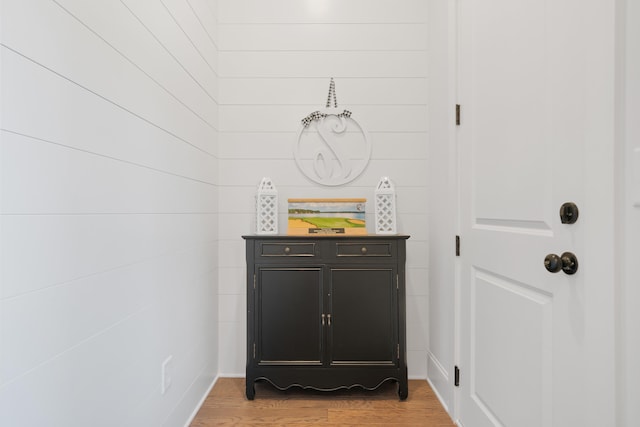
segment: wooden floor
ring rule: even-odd
[[[409,380],[409,396],[407,400],[399,401],[397,393],[397,383],[385,383],[376,390],[368,391],[359,388],[350,390],[339,390],[335,392],[321,392],[294,388],[282,392],[267,383],[256,383],[256,400],[248,401],[245,396],[245,383],[243,378],[220,378],[217,382],[193,421],[190,427],[229,426],[309,426],[313,425],[346,427],[353,426],[400,426],[446,427],[455,426],[426,381],[422,380]]]

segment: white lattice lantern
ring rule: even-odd
[[[270,178],[264,177],[259,185],[256,196],[256,235],[278,234],[278,198],[277,191]]]
[[[396,199],[395,188],[389,177],[382,177],[379,182],[375,192],[375,218],[376,234],[397,234],[396,217]]]

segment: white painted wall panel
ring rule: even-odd
[[[128,425],[127,420],[135,415],[139,404],[146,406],[143,416],[137,418],[145,425],[162,425],[162,421],[171,415],[175,406],[158,404],[155,394],[159,394],[159,387],[149,390],[144,385],[152,382],[157,383],[157,365],[162,362],[155,356],[166,349],[158,340],[152,344],[140,338],[155,334],[159,326],[165,326],[161,310],[147,309],[127,318],[98,336],[90,338],[61,355],[50,360],[46,365],[47,369],[32,370],[17,381],[10,382],[0,389],[0,411],[5,421],[20,420],[20,422],[6,425],[66,425],[101,426]],[[184,379],[209,377],[210,360],[202,361],[211,344],[201,341],[192,351],[176,353],[175,372],[185,371],[188,375],[174,377],[173,390],[189,388]],[[202,332],[202,327],[195,322],[189,322],[184,327]],[[180,338],[174,333],[166,334],[167,342]],[[179,310],[181,315],[187,315],[189,307],[184,305]],[[195,306],[198,300],[190,300],[190,305]],[[102,355],[101,360],[96,360],[96,355]],[[206,366],[206,372],[199,372]],[[105,395],[110,396],[105,403]],[[185,425],[181,422],[172,425]],[[103,413],[99,418],[96,413]],[[146,404],[155,401],[153,405]]]
[[[267,2],[260,0],[219,0],[219,19],[221,23],[285,23],[330,22],[348,23],[379,22],[418,23],[426,21],[426,2],[422,0],[396,0],[392,2],[377,0],[309,0],[305,1],[295,0],[282,0]]]
[[[243,377],[246,364],[246,321],[238,321],[234,322],[220,322],[219,327],[219,342],[225,345],[224,351],[220,353],[219,360],[220,370],[219,375],[222,377]]]
[[[3,128],[13,132],[88,152],[154,169],[161,170],[215,184],[217,178],[214,167],[216,158],[200,149],[162,129],[140,120],[136,115],[111,103],[89,91],[8,50],[2,49],[3,77],[13,84],[3,87]],[[215,138],[206,144],[205,151],[212,151]],[[111,117],[108,121],[103,117]]]
[[[13,185],[3,193],[3,208],[6,213],[29,213],[33,214],[52,213],[185,213],[214,213],[217,205],[216,185],[117,160],[5,132],[3,139],[5,153],[2,178]],[[36,179],[24,171],[25,164],[46,178]]]
[[[199,245],[184,251],[180,258],[169,256],[165,253],[153,258],[88,276],[58,285],[48,287],[40,292],[25,293],[3,301],[2,324],[7,325],[22,325],[19,330],[8,330],[4,335],[3,363],[0,369],[0,378],[4,384],[18,377],[31,369],[66,351],[78,343],[90,339],[122,321],[158,303],[158,295],[171,291],[175,283],[182,281],[195,283],[200,279],[192,277],[194,273],[201,270],[207,263],[209,258],[217,254],[217,245]],[[196,332],[191,329],[183,332],[185,336]]]
[[[235,322],[237,319],[237,313],[246,312],[246,294],[241,293],[237,294],[219,294],[219,322]]]
[[[0,391],[0,412],[7,425],[93,425],[110,426],[120,424],[135,404],[148,396],[143,386],[146,373],[142,361],[149,361],[158,350],[138,339],[155,330],[154,317],[141,313],[111,328],[98,339],[88,340],[72,348],[63,355],[53,358],[38,369],[32,370],[18,380],[4,384]],[[109,396],[108,403],[111,410],[103,407],[105,396]],[[94,415],[100,412],[105,413],[100,418]],[[98,354],[104,355],[100,360],[95,359]]]
[[[412,367],[409,378],[412,379],[424,379],[426,376],[426,367],[424,361],[427,356],[427,352],[423,350],[407,350],[407,365]]]
[[[183,426],[218,372],[218,193],[217,6],[204,0],[92,3],[73,0],[7,0],[2,3],[2,105],[0,121],[0,265],[0,425],[95,426]],[[160,392],[160,366],[168,355],[173,355],[172,386],[163,396]]]
[[[226,105],[311,105],[325,106],[329,84],[326,77],[321,78],[225,78],[224,84],[220,89],[220,102]],[[372,105],[380,104],[387,105],[424,105],[427,85],[427,79],[422,77],[412,78],[379,77],[365,78],[347,78],[343,77],[335,82],[339,106]]]
[[[429,248],[427,240],[421,240],[415,239],[410,242],[412,243],[407,242],[407,265],[411,268],[415,267],[422,268],[428,268],[428,262]],[[427,283],[427,279],[425,277],[425,284]]]
[[[240,132],[220,132],[219,137],[219,159],[278,159],[289,158],[293,159],[293,148],[297,138],[297,133],[295,129],[290,132],[248,132],[244,131]]]
[[[293,150],[298,138],[298,132],[294,130],[290,132],[269,131],[268,133],[262,132],[221,132],[219,136],[220,144],[219,158],[224,159],[293,159]],[[371,159],[427,159],[427,149],[426,142],[429,135],[425,132],[410,132],[368,131],[370,141],[372,145]]]
[[[457,149],[455,124],[456,82],[455,64],[456,58],[456,5],[448,0],[429,0],[429,46],[428,53],[430,72],[428,85],[429,97],[429,156],[428,160],[429,178],[429,233],[430,246],[435,249],[429,252],[428,264],[429,272],[429,300],[427,310],[429,314],[429,352],[428,379],[448,412],[455,418],[453,375],[456,358],[454,350],[456,336],[455,325],[456,260],[455,253],[455,235],[459,233],[458,222]]]
[[[268,2],[253,0],[219,0],[220,150],[220,211],[221,279],[244,281],[244,244],[239,235],[253,232],[255,190],[262,177],[269,176],[279,191],[279,230],[286,234],[288,197],[367,197],[369,232],[374,232],[373,204],[375,187],[382,176],[389,176],[395,183],[398,196],[398,230],[410,235],[407,269],[412,272],[409,299],[418,296],[409,325],[409,376],[425,378],[427,363],[427,317],[416,313],[426,308],[427,290],[427,156],[427,53],[426,1],[402,0],[391,3],[385,0],[315,1],[279,0]],[[345,185],[329,188],[312,182],[299,171],[293,159],[293,151],[302,118],[325,106],[330,76],[335,78],[338,106],[352,111],[353,117],[368,131],[372,146],[372,160],[360,177]],[[220,355],[221,374],[243,375],[245,343],[244,284],[227,284],[220,290],[225,312],[220,331],[220,348],[230,349],[231,354]]]
[[[411,234],[414,243],[422,245],[427,243],[429,234],[428,229],[424,229],[420,226],[424,220],[425,213],[407,213],[399,212],[402,218],[402,223],[399,223],[400,233],[407,234]],[[419,264],[412,264],[412,266],[421,267],[428,267],[428,261],[419,259]]]
[[[141,23],[147,30],[151,32],[158,41],[181,65],[185,72],[198,82],[205,92],[216,99],[217,75],[218,69],[214,68],[215,64],[209,64],[200,51],[204,51],[205,47],[199,48],[193,45],[181,27],[176,24],[176,19],[164,5],[161,1],[131,0],[123,0],[122,2]]]
[[[220,266],[226,266],[223,268],[237,268],[246,269],[244,245],[244,241],[239,237],[232,240],[219,240],[219,262]],[[236,318],[236,321],[245,321],[242,319]],[[219,223],[224,223],[221,219]],[[242,284],[246,287],[246,282]],[[235,355],[239,358],[243,356]]]
[[[219,27],[220,51],[250,51],[261,50],[304,51],[311,50],[378,51],[401,50],[426,50],[425,24],[392,23],[388,24],[319,24],[224,24]]]
[[[217,222],[217,215],[168,215],[164,214],[116,215],[95,214],[89,215],[4,215],[1,246],[3,264],[1,298],[9,298],[63,284],[99,273],[105,274],[112,270],[122,268],[164,255],[175,249],[212,241],[217,235],[214,228]]]
[[[227,242],[235,240],[239,238],[239,236],[255,233],[255,214],[250,213],[234,214],[220,214],[220,224],[226,224],[226,227],[221,227],[219,235],[221,242]],[[240,251],[243,253],[238,252],[237,257],[244,259],[244,251]],[[279,214],[279,229],[285,221],[281,219]]]
[[[217,119],[214,113],[215,100],[198,85],[201,85],[185,72],[181,65],[163,46],[148,29],[141,25],[135,16],[121,2],[101,2],[96,4],[91,8],[86,8],[82,0],[58,0],[58,3],[80,22],[94,32],[115,50],[146,74],[171,95],[177,98],[187,108],[194,108],[194,113],[214,127]],[[204,31],[199,23],[192,22],[195,18],[191,12],[191,18],[188,22],[187,28]],[[216,51],[208,45],[203,51]],[[112,22],[119,22],[116,27]],[[207,91],[213,91],[211,86]]]
[[[194,14],[206,32],[208,36],[214,45],[216,50],[218,50],[218,44],[219,32],[218,30],[219,26],[217,18],[218,4],[218,0],[187,0],[186,3],[192,9]]]
[[[260,132],[271,131],[282,132],[293,130],[298,133],[301,127],[300,121],[309,114],[324,107],[324,105],[311,104],[306,106],[235,106],[222,105],[220,108],[221,132]],[[352,112],[352,118],[368,132],[426,132],[427,126],[423,119],[427,113],[427,106],[363,105],[352,107],[346,104],[339,104],[339,110],[346,109]]]
[[[299,182],[306,179],[297,168],[293,160],[274,160],[267,162],[259,160],[248,159],[244,160],[227,160],[220,165],[221,175],[221,185],[239,185],[250,186],[254,184],[257,186],[263,176],[269,176],[277,188],[279,183]],[[352,186],[363,186],[371,189],[372,196],[380,177],[390,175],[396,186],[413,185],[417,180],[426,179],[427,171],[421,168],[423,161],[419,159],[415,160],[403,159],[405,160],[371,160],[364,174],[352,181]],[[338,190],[343,193],[348,190]],[[313,186],[308,189],[314,191]],[[332,193],[336,193],[335,189]]]
[[[243,267],[227,267],[219,269],[219,295],[246,295],[246,269]],[[238,319],[234,319],[235,322]]]
[[[289,51],[259,51],[255,52],[233,51],[219,52],[220,67],[219,72],[219,77],[248,78],[297,78],[301,77],[318,78],[377,78],[384,76],[415,78],[426,77],[427,63],[424,51],[392,51],[382,52],[360,51],[314,51],[312,55],[306,51],[293,52]]]
[[[55,3],[44,0],[37,0],[30,2],[5,2],[2,11],[13,18],[3,23],[3,43],[10,49],[18,52],[27,58],[122,108],[133,112],[143,120],[151,123],[201,148],[215,132],[211,126],[205,123],[190,110],[161,88],[144,73]],[[164,109],[150,109],[148,105],[165,105]],[[34,38],[33,34],[46,34],[46,37]],[[64,45],[64,53],[59,52]]]
[[[422,267],[413,267],[406,270],[406,281],[407,293],[411,295],[422,296],[428,296],[428,289],[425,282],[426,282],[425,278],[428,273],[427,268]]]
[[[201,22],[195,14],[194,10],[188,2],[184,0],[160,0],[160,2],[171,16],[175,23],[184,33],[195,51],[202,57],[209,67],[214,73],[217,68],[217,48],[210,35],[203,26]]]

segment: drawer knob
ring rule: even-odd
[[[361,249],[361,253],[364,254],[368,253],[367,252],[367,248],[366,247],[362,247]]]
[[[284,253],[287,254],[289,254],[291,252],[291,248],[289,247],[285,247],[284,249]]]

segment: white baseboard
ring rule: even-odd
[[[220,377],[218,374],[217,376],[215,376],[212,382],[196,406],[194,410],[190,416],[185,424],[185,427],[189,427],[193,420],[204,403],[206,399],[215,385],[217,381]]]
[[[408,380],[428,380],[425,376],[421,376],[409,375],[408,378]]]
[[[245,378],[246,374],[244,373],[218,373],[218,378]]]
[[[450,376],[447,371],[433,354],[429,353],[428,355],[427,380],[444,408],[451,417],[452,415],[451,399],[453,387],[450,381]]]

